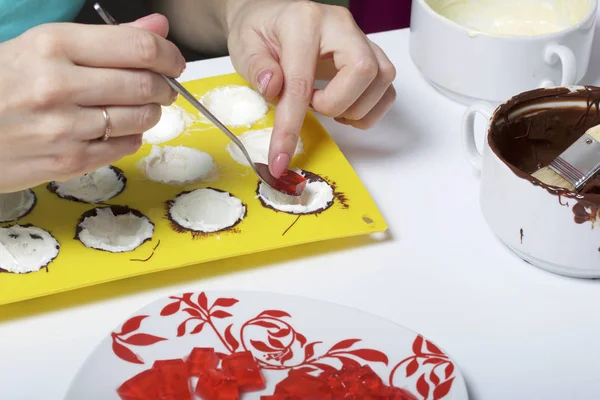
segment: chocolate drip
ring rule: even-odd
[[[522,228],[520,230],[520,240],[521,244],[523,244],[524,232]]]

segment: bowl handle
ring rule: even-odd
[[[562,78],[559,86],[569,86],[577,84],[577,63],[576,58],[572,50],[568,47],[554,43],[550,43],[545,50],[544,59],[547,64],[553,65],[560,61],[562,65]],[[542,83],[542,87],[548,87],[557,86],[551,81],[547,80]]]
[[[467,159],[477,170],[481,170],[482,164],[482,154],[477,148],[475,140],[475,115],[480,114],[488,120],[488,127],[493,113],[493,110],[491,106],[485,103],[475,103],[468,108],[463,117],[462,128],[462,138],[463,148]]]

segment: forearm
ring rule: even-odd
[[[253,0],[148,0],[153,11],[166,15],[170,22],[170,33],[177,41],[192,50],[212,55],[222,55],[227,53],[227,38],[229,30],[228,23],[237,10],[247,3]]]

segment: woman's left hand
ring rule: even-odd
[[[381,120],[393,104],[396,94],[392,84],[396,75],[395,68],[383,51],[366,37],[356,24],[350,12],[342,7],[324,5],[305,0],[249,0],[231,3],[227,22],[230,28],[228,44],[233,64],[238,72],[268,99],[279,97],[272,140],[269,153],[269,163],[273,176],[278,177],[287,169],[296,147],[305,116],[309,106],[318,113],[334,118],[339,122],[361,129],[368,129]],[[324,90],[314,89],[314,79],[330,81]]]

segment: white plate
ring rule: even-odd
[[[349,358],[368,365],[389,385],[407,389],[420,399],[467,400],[468,396],[464,380],[453,360],[438,347],[418,334],[381,318],[335,304],[291,296],[258,292],[222,292],[190,293],[170,297],[153,303],[138,312],[104,339],[86,361],[71,384],[66,400],[119,399],[116,390],[121,384],[141,371],[151,368],[155,360],[186,357],[194,347],[213,347],[217,352],[229,353],[233,350],[250,350],[261,364],[267,383],[266,391],[246,394],[242,399],[258,399],[261,394],[273,393],[276,384],[287,376],[289,369],[326,364],[339,368]]]

